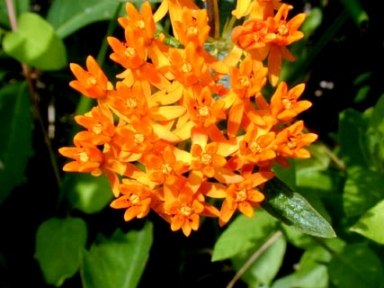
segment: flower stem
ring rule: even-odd
[[[60,175],[55,154],[53,150],[52,145],[47,132],[45,128],[44,122],[41,115],[38,103],[38,99],[37,94],[34,88],[31,75],[31,71],[28,65],[24,63],[21,63],[23,74],[26,80],[28,87],[29,94],[32,102],[34,116],[37,121],[43,135],[45,144],[46,144],[50,160],[52,166],[58,188],[61,186],[61,182]],[[16,15],[14,7],[12,0],[6,0],[7,13],[8,15],[12,31],[16,31],[18,26]]]
[[[250,267],[258,258],[259,257],[270,247],[283,235],[281,231],[276,231],[260,248],[256,250],[237,272],[236,274],[228,284],[225,288],[233,288],[235,284]]]

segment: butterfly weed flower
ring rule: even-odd
[[[110,59],[122,68],[111,82],[92,56],[86,58],[86,69],[75,63],[69,65],[75,78],[69,85],[85,96],[97,100],[95,106],[83,115],[76,115],[74,121],[84,129],[73,137],[73,147],[61,147],[59,153],[71,160],[62,167],[67,172],[89,173],[94,176],[107,175],[115,198],[109,206],[124,210],[124,221],[145,217],[152,211],[168,222],[172,231],[180,230],[187,236],[199,229],[201,217],[216,217],[220,225],[228,223],[237,211],[250,217],[265,199],[262,186],[275,176],[271,168],[276,164],[287,165],[289,158],[309,158],[310,153],[307,147],[317,139],[317,135],[305,132],[304,122],[295,119],[312,105],[309,101],[299,99],[306,87],[303,83],[290,88],[287,83],[278,80],[283,59],[295,60],[287,47],[302,38],[303,34],[299,29],[305,18],[303,12],[289,19],[288,14],[293,7],[278,0],[238,0],[232,14],[239,24],[232,29],[225,52],[212,51],[209,22],[207,10],[188,0],[165,0],[153,11],[150,2],[144,2],[140,8],[126,2],[126,15],[116,19],[124,31],[122,39],[110,36],[106,39],[111,49]],[[263,95],[263,88],[269,83],[276,88],[270,99]],[[162,19],[170,19],[170,31],[160,30]]]

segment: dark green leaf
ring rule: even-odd
[[[382,287],[384,271],[381,261],[371,249],[367,245],[361,244],[351,244],[344,247],[343,251],[339,254],[335,255],[329,265],[329,269],[328,269],[331,281],[337,288],[347,288],[356,287],[363,288]]]
[[[79,173],[74,173],[70,174],[67,174],[65,180],[62,187],[63,191],[67,196],[70,203],[73,208],[78,209],[85,213],[89,214],[98,212],[104,208],[112,200],[113,194],[109,182],[105,176],[95,177],[89,174]]]
[[[348,12],[355,23],[360,27],[365,28],[368,24],[369,18],[367,12],[362,8],[361,1],[359,0],[340,0],[340,1]]]
[[[362,215],[365,211],[369,209],[373,206],[384,197],[384,179],[382,175],[374,171],[369,170],[365,168],[359,167],[353,167],[348,170],[348,177],[345,184],[344,188],[343,197],[343,204],[345,213],[349,217]]]
[[[219,237],[215,244],[212,257],[212,261],[217,261],[227,259],[246,251],[252,249],[256,250],[273,232],[277,230],[276,223],[277,223],[276,219],[261,209],[255,211],[255,214],[251,219],[241,214],[235,219]]]
[[[273,178],[266,183],[264,190],[267,199],[263,202],[262,206],[270,213],[287,224],[292,225],[304,233],[318,237],[331,238],[336,236],[332,227],[308,202],[304,197],[294,191],[282,181],[277,178]]]
[[[47,19],[56,30],[57,35],[62,38],[66,37],[85,26],[98,21],[109,20],[114,16],[117,8],[121,5],[121,1],[111,0],[85,0],[79,1],[57,0],[52,3],[48,12]],[[117,21],[114,18],[113,21]],[[123,8],[122,12],[124,12]]]
[[[18,28],[15,32],[10,32],[4,37],[3,44],[4,51],[9,55],[20,62],[27,64],[41,70],[58,70],[67,65],[66,52],[64,44],[60,38],[55,33],[51,25],[47,22],[39,15],[35,13],[26,12],[26,13],[21,14],[18,20]]]
[[[29,158],[33,153],[32,146],[32,128],[33,130],[32,120],[31,105],[26,83],[16,83],[7,85],[0,89],[0,167],[0,203],[8,196],[14,187],[20,184],[24,181],[24,174]]]
[[[152,243],[152,224],[148,221],[142,230],[137,231],[133,230],[124,235],[119,229],[114,234],[110,239],[103,239],[99,244],[93,244],[89,252],[85,252],[81,276],[84,288],[133,288],[137,286],[146,265]]]
[[[366,140],[367,122],[364,118],[362,114],[352,109],[348,109],[340,113],[339,122],[339,128],[338,137],[340,145],[342,158],[348,166],[360,166],[369,167],[369,157]]]
[[[61,286],[65,279],[72,277],[78,270],[80,266],[83,251],[85,247],[87,234],[87,228],[85,222],[79,218],[67,218],[65,219],[51,218],[40,225],[37,231],[36,240],[36,257],[39,263],[44,276],[47,283],[56,286]]]

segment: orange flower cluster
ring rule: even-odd
[[[233,29],[231,49],[224,58],[207,50],[206,45],[210,31],[206,9],[201,9],[191,0],[164,0],[153,15],[151,4],[145,2],[139,11],[132,3],[126,3],[127,16],[118,19],[126,37],[122,40],[112,37],[107,39],[112,51],[110,58],[124,69],[116,77],[116,83],[112,84],[92,56],[86,59],[86,69],[72,63],[70,67],[76,79],[70,82],[70,86],[86,96],[97,100],[97,105],[83,115],[75,116],[75,121],[85,129],[74,136],[74,147],[64,147],[58,150],[64,156],[73,160],[64,166],[64,171],[87,173],[97,176],[103,174],[108,177],[115,197],[110,207],[125,210],[124,219],[143,218],[152,210],[170,223],[172,232],[181,229],[187,237],[194,230],[198,230],[201,216],[218,217],[220,225],[226,224],[237,210],[250,217],[265,198],[261,190],[263,184],[274,176],[272,167],[275,163],[286,164],[286,158],[307,158],[311,155],[305,147],[316,140],[317,136],[311,133],[304,133],[304,122],[294,120],[297,115],[311,106],[309,101],[299,99],[304,89],[304,83],[290,89],[285,82],[278,83],[278,74],[282,58],[293,58],[285,47],[302,37],[302,33],[297,30],[306,17],[301,13],[287,22],[287,14],[292,7],[276,0],[238,1],[233,16],[244,19],[243,24]],[[172,39],[156,29],[157,25],[167,14],[170,18],[172,26]],[[277,88],[268,102],[261,92],[269,79],[270,83]],[[268,58],[268,69],[264,64]]]

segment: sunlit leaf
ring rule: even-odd
[[[7,85],[0,89],[0,178],[0,203],[10,194],[13,188],[22,183],[25,179],[24,173],[28,162],[29,157],[33,154],[32,141],[32,128],[33,130],[32,120],[31,105],[26,83],[15,83]]]
[[[268,287],[278,272],[283,262],[283,260],[286,250],[286,240],[282,237],[278,237],[276,241],[261,254],[243,275],[242,280],[248,284],[248,287]],[[256,249],[253,251],[251,250],[247,253],[242,253],[241,255],[233,257],[232,261],[236,270],[240,269],[249,258]]]
[[[72,207],[81,211],[88,214],[99,212],[101,210],[112,200],[113,194],[110,186],[108,181],[105,176],[95,177],[88,174],[80,173],[74,173],[72,174],[67,174],[62,189],[69,201]]]
[[[122,231],[118,230],[108,239],[103,239],[98,243],[93,244],[89,252],[85,252],[83,265],[81,274],[84,288],[129,288],[137,286],[146,265],[149,255],[149,251],[152,244],[152,224],[148,221],[142,230],[133,230],[124,235]]]
[[[18,27],[16,31],[7,33],[4,38],[3,43],[3,48],[6,53],[20,62],[27,64],[41,70],[58,70],[64,67],[67,63],[65,46],[61,39],[56,35],[51,25],[43,18],[35,13],[28,12],[21,14],[18,20]]]
[[[80,266],[83,251],[85,247],[87,232],[87,228],[85,222],[79,218],[67,218],[63,219],[55,218],[50,218],[41,224],[37,230],[36,241],[36,258],[39,263],[45,279],[48,284],[57,286],[61,286],[66,279],[72,277],[78,270]]]
[[[368,238],[381,244],[384,244],[384,231],[383,227],[384,219],[384,200],[381,201],[371,209],[366,212],[358,221],[355,225],[350,228],[350,230],[360,234]]]
[[[262,206],[271,214],[285,223],[293,226],[304,233],[318,237],[331,238],[336,236],[332,227],[324,217],[320,215],[320,213],[315,210],[304,197],[294,191],[282,181],[277,178],[273,178],[266,183],[264,190],[267,200],[263,202]]]
[[[363,288],[382,287],[384,276],[384,269],[382,263],[376,254],[365,244],[349,244],[351,245],[346,245],[341,253],[336,255],[329,264],[329,273],[331,282],[338,288],[347,288],[356,287]]]
[[[251,219],[241,214],[233,221],[219,237],[215,244],[212,257],[212,261],[217,261],[227,259],[239,254],[250,249],[257,249],[273,232],[277,230],[276,219],[261,209],[255,211],[255,214]]]

